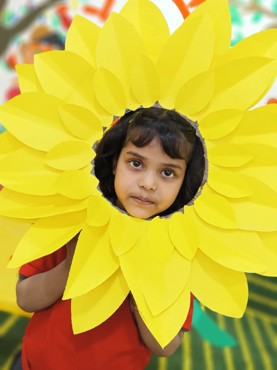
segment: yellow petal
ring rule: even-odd
[[[236,217],[232,206],[228,200],[223,197],[216,194],[209,193],[206,189],[195,201],[194,208],[200,218],[209,224],[220,228],[227,229],[236,229],[237,227]]]
[[[27,93],[22,95],[17,96],[0,107],[0,117],[6,127],[13,136],[26,145],[36,149],[46,151],[55,145],[62,141],[69,140],[73,138],[65,131],[60,121],[58,113],[58,107],[60,103],[60,100],[54,97],[40,93]]]
[[[212,21],[215,32],[215,48],[214,53],[216,56],[220,55],[224,55],[230,48],[231,37],[232,31],[231,17],[229,3],[227,0],[209,0],[199,5],[196,9],[190,16],[195,14],[208,14]]]
[[[162,348],[163,348],[172,341],[174,337],[178,334],[186,319],[190,306],[190,291],[188,287],[185,287],[178,298],[167,310],[156,316],[153,316],[147,307],[145,303],[138,303],[138,308],[142,318],[150,331],[156,339]],[[141,302],[141,300],[137,300],[137,296],[134,294],[136,302]]]
[[[272,231],[277,230],[277,204],[276,183],[276,178],[275,181],[275,187],[276,188],[272,189],[263,182],[248,176],[247,180],[253,191],[253,195],[244,201],[238,201],[233,204],[233,208],[238,222],[238,226],[243,230]],[[267,182],[267,178],[263,181]]]
[[[219,111],[211,113],[203,118],[199,123],[199,128],[200,126],[202,136],[206,139],[211,140],[216,140],[221,138],[229,134],[234,131],[241,122],[243,116],[243,112],[238,110],[233,109],[224,109]]]
[[[12,153],[22,146],[22,144],[16,139],[7,131],[4,131],[0,136],[0,160]]]
[[[145,107],[149,107],[155,104],[156,101],[158,101],[160,89],[160,84],[156,69],[154,65],[150,59],[144,55],[140,55],[134,62],[131,72],[131,85],[133,94],[139,104]]]
[[[214,96],[209,107],[209,112],[224,109],[235,109],[244,110],[254,106],[271,86],[274,81],[276,74],[276,64],[277,62],[269,58],[255,57],[250,57],[248,58],[244,58],[227,63],[215,69],[216,86]]]
[[[139,272],[141,267],[141,258],[144,258],[140,253],[140,245],[137,245],[137,247],[130,250],[125,254],[120,256],[120,262],[123,273],[128,285],[129,286],[137,304],[141,316],[148,328],[160,344],[163,347],[169,343],[177,334],[185,321],[190,305],[190,290],[187,285],[173,304],[160,314],[155,316],[152,314],[144,297],[140,282],[140,276]],[[171,282],[169,285],[161,284],[159,289],[164,288],[171,289],[172,287]],[[153,275],[151,279],[156,279]]]
[[[29,314],[20,309],[16,302],[16,293],[15,289],[16,283],[18,279],[18,272],[12,268],[12,270],[7,268],[7,265],[11,257],[14,252],[16,246],[25,233],[32,224],[20,222],[20,223],[10,219],[0,218],[0,237],[1,243],[6,247],[1,249],[0,269],[1,273],[0,287],[1,307],[1,311],[5,311],[11,313],[22,316],[29,316]]]
[[[116,76],[122,85],[127,96],[127,106],[131,109],[138,106],[132,97],[130,90],[130,74],[132,66],[137,57],[143,50],[143,44],[137,32],[130,22],[120,15],[115,13],[112,13],[101,30],[98,41],[96,50],[97,66],[102,67],[110,71],[115,76]]]
[[[251,196],[253,193],[251,186],[248,181],[247,177],[237,173],[225,170],[219,170],[212,166],[211,165],[209,169],[208,182],[209,186],[215,191],[221,195],[231,198],[241,198]]]
[[[91,65],[78,55],[67,51],[62,51],[53,51],[37,54],[35,56],[35,69],[39,80],[45,93],[61,98],[70,104],[76,104],[84,107],[90,110],[97,115],[107,118],[107,113],[100,107],[95,98],[92,86],[95,69]]]
[[[172,255],[174,248],[174,246],[171,241],[169,236],[168,225],[166,219],[161,219],[158,217],[156,217],[148,223],[147,227],[146,236],[147,242],[149,246],[149,252],[150,256],[157,260],[161,264],[166,264]]]
[[[256,231],[266,232],[277,231],[277,216],[276,199],[276,195],[272,202],[272,206],[268,206],[263,204],[258,204],[254,202],[252,198],[247,202],[237,202],[233,205],[233,209],[235,213],[237,221],[238,227],[243,230]]]
[[[239,168],[239,172],[252,178],[263,182],[273,190],[276,191],[277,185],[276,171],[277,161],[277,148],[271,147],[267,145],[251,143],[252,144],[245,144],[246,148],[251,150],[255,156],[250,163],[246,166]]]
[[[93,143],[101,137],[103,131],[102,127],[101,122],[98,117],[86,108],[71,104],[67,104],[59,107],[59,111],[61,119],[64,125],[71,133],[71,134],[80,139],[87,140]]]
[[[86,171],[72,170],[68,170],[60,174],[55,184],[55,188],[58,193],[66,197],[73,199],[83,199],[88,197],[93,194],[97,193],[97,189],[98,181],[93,175]]]
[[[166,21],[158,7],[151,2],[147,0],[133,0],[127,2],[120,12],[120,14],[126,18],[137,30],[143,42],[146,53],[151,59],[155,63],[165,43],[170,37],[169,29]],[[150,18],[152,20],[149,22]]]
[[[86,331],[95,327],[102,323],[106,320],[117,310],[129,293],[129,289],[120,270],[119,270],[114,274],[108,280],[95,289],[82,296],[78,297],[72,299],[71,304],[72,320],[73,332],[76,334]]]
[[[152,245],[148,243],[146,238],[141,244],[136,247],[141,249],[138,253],[138,261],[137,261],[139,281],[144,298],[153,316],[156,316],[170,307],[180,295],[186,286],[190,272],[190,262],[183,257],[176,251],[174,250],[169,259],[161,264],[157,256],[153,256],[149,251],[152,249]],[[170,288],[168,285],[166,282],[170,282]]]
[[[170,237],[172,242],[179,253],[188,260],[192,260],[195,254],[199,244],[199,240],[198,231],[194,221],[191,217],[191,207],[185,207],[184,214],[178,213],[173,214],[168,220]]]
[[[277,30],[273,28],[272,29],[262,30],[243,39],[239,42],[233,47],[229,49],[228,53],[223,56],[221,60],[223,62],[239,59],[243,57],[256,56],[263,56],[271,58],[276,58],[277,54]]]
[[[267,105],[256,108],[245,113],[244,116],[232,137],[232,142],[239,144],[243,144],[249,142],[271,146],[275,147],[277,146],[276,133],[277,109],[277,104],[267,104]],[[265,159],[269,159],[267,155]]]
[[[0,215],[15,218],[31,219],[56,215],[82,210],[87,207],[87,200],[80,201],[72,200],[71,199],[56,195],[52,196],[43,196],[27,195],[18,193],[4,188],[0,193]]]
[[[264,253],[267,260],[267,268],[260,274],[267,276],[277,276],[277,235],[276,231],[271,233],[259,233],[259,235],[265,247],[265,249]]]
[[[46,218],[36,221],[28,230],[20,241],[13,255],[11,262],[9,263],[9,267],[18,267],[26,263],[51,253],[60,248],[75,236],[82,228],[86,215],[86,211],[80,211]]]
[[[192,266],[190,285],[192,292],[200,302],[210,309],[224,315],[232,317],[241,317],[245,310],[248,298],[248,292],[247,281],[244,273],[234,271],[219,265],[210,259],[204,254],[198,250],[196,257],[193,261]]]
[[[98,101],[101,106],[109,113],[118,116],[124,115],[126,107],[126,98],[124,90],[120,82],[117,77],[107,70],[103,68],[96,69],[93,84],[95,94]]]
[[[34,67],[32,64],[18,64],[20,65],[16,65],[16,71],[18,76],[18,80],[21,93],[32,92],[42,92],[42,88],[36,75]]]
[[[143,224],[139,220],[133,219],[129,216],[124,214],[118,213],[114,215],[113,214],[110,222],[109,227],[110,238],[114,253],[118,256],[125,253],[135,245],[139,236],[140,227],[143,227]]]
[[[23,147],[23,148],[16,150],[0,162],[0,172],[1,184],[10,189],[21,193],[37,195],[54,195],[55,193],[54,185],[58,178],[59,172],[51,169],[44,165],[44,160],[45,154],[27,147]]]
[[[195,11],[190,15],[179,29],[173,34],[163,50],[158,61],[157,68],[161,81],[161,97],[159,100],[162,105],[168,108],[174,108],[175,99],[177,94],[182,86],[193,77],[198,75],[208,70],[212,61],[214,50],[214,31],[210,20],[206,14],[199,16],[194,16]]]
[[[49,166],[56,169],[63,170],[75,170],[80,169],[90,164],[95,157],[95,153],[92,149],[90,144],[82,141],[74,140],[63,142],[54,147],[46,154],[45,159],[45,163]]]
[[[190,80],[184,84],[177,95],[175,105],[177,111],[184,114],[188,116],[193,116],[201,111],[207,106],[211,99],[213,95],[214,91],[215,81],[213,73],[209,71],[200,74],[194,77]]]
[[[202,251],[206,255],[214,261],[223,266],[236,271],[261,273],[266,267],[266,263],[264,247],[257,233],[238,230],[233,230],[231,231],[209,226],[204,222],[199,219],[197,221],[200,231],[200,237],[199,247]]]
[[[89,197],[88,203],[87,218],[87,222],[89,226],[104,226],[109,222],[111,215],[111,206],[108,200],[99,194],[97,195],[93,195]]]
[[[112,250],[109,239],[109,235],[106,228],[98,228],[84,227],[80,234],[76,247],[66,287],[63,298],[66,299],[76,297],[85,294],[101,285],[109,278],[110,278],[119,267],[119,262]]]
[[[253,152],[243,145],[239,145],[230,143],[222,143],[224,144],[219,144],[208,150],[208,160],[215,165],[225,167],[230,167],[230,168],[242,166],[251,161],[254,157]],[[209,143],[207,143],[207,147],[209,147]]]
[[[96,44],[100,30],[99,26],[85,18],[80,15],[75,15],[67,33],[65,46],[65,50],[69,51],[81,56],[84,59],[90,64],[95,67],[95,52]]]
[[[64,99],[78,88],[82,80],[87,79],[92,76],[94,71],[93,67],[82,58],[76,54],[69,51],[64,51],[56,50],[34,55],[36,56],[34,62],[36,73],[44,91],[48,94],[56,96],[62,99]]]

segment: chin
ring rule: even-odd
[[[130,216],[141,219],[147,219],[151,217],[153,217],[154,214],[152,213],[146,212],[142,210],[140,211],[136,210],[132,210],[128,211],[127,209],[127,212]]]

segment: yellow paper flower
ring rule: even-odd
[[[129,0],[119,14],[113,13],[102,28],[79,16],[75,17],[68,33],[64,51],[53,51],[36,55],[34,65],[20,65],[17,69],[22,94],[0,107],[0,119],[8,130],[0,138],[0,182],[5,186],[0,195],[0,215],[28,221],[30,226],[17,247],[10,265],[15,267],[55,251],[80,232],[64,298],[72,298],[72,321],[75,334],[91,329],[105,320],[117,310],[130,291],[134,296],[143,320],[162,346],[166,345],[178,332],[184,321],[189,308],[191,292],[207,307],[222,314],[235,317],[241,317],[247,304],[248,293],[245,272],[277,276],[276,218],[276,138],[277,104],[253,108],[269,89],[276,77],[277,59],[277,30],[266,30],[244,40],[230,49],[231,22],[227,0],[208,0],[197,8],[171,36],[163,15],[150,0]],[[109,126],[114,116],[123,116],[126,110],[152,106],[157,100],[165,109],[174,109],[198,122],[207,153],[208,169],[207,181],[192,205],[166,219],[156,217],[150,221],[132,218],[118,211],[97,190],[97,180],[91,173],[94,155],[93,144],[102,137],[103,127]]]

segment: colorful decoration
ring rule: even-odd
[[[17,68],[21,94],[0,107],[0,119],[8,130],[0,136],[0,182],[5,186],[0,195],[0,215],[29,223],[29,228],[19,243],[9,267],[15,267],[52,252],[80,233],[64,297],[72,299],[72,320],[74,332],[78,333],[94,327],[108,318],[118,308],[131,290],[143,320],[163,347],[177,334],[185,319],[190,303],[190,291],[205,306],[223,315],[241,317],[245,311],[248,295],[246,272],[277,276],[276,223],[276,180],[274,173],[276,162],[276,130],[277,106],[273,104],[252,109],[270,88],[276,77],[277,55],[277,29],[266,30],[244,40],[230,49],[231,21],[227,0],[208,0],[201,4],[171,36],[166,21],[156,6],[149,0],[129,0],[119,14],[112,13],[102,29],[79,15],[75,17],[68,33],[64,51],[53,51],[36,55],[34,65],[22,65]],[[92,174],[93,144],[102,137],[103,127],[109,126],[114,116],[122,116],[126,109],[151,106],[158,101],[165,109],[174,109],[198,122],[207,154],[207,180],[193,204],[184,208],[184,213],[176,213],[166,220],[156,217],[150,221],[132,218],[114,208],[97,189],[98,181]]]

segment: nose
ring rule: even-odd
[[[139,182],[139,187],[144,189],[148,191],[155,191],[157,187],[157,179],[155,174],[151,171],[145,171],[141,176]]]

